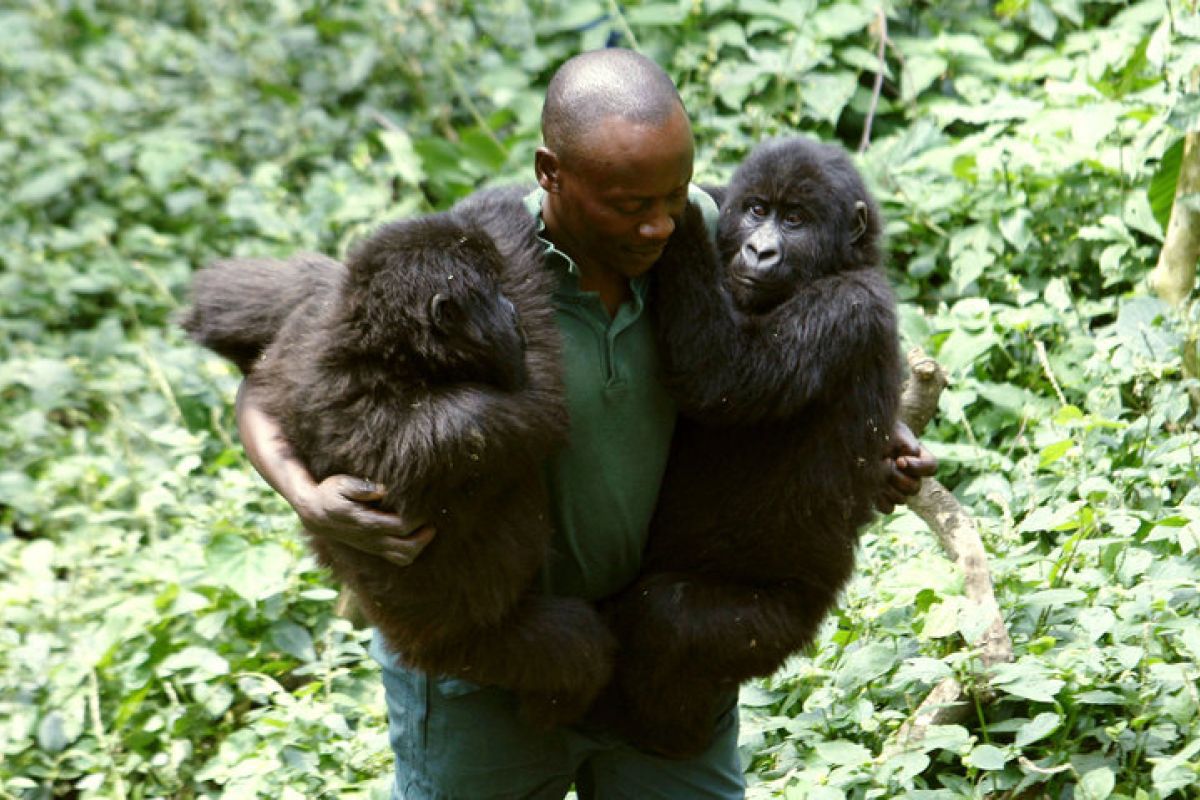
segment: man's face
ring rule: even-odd
[[[643,274],[656,262],[683,213],[693,166],[693,146],[690,125],[682,109],[660,124],[647,125],[611,116],[587,134],[563,160],[554,159],[554,171],[547,176],[539,154],[539,182],[549,193],[545,217],[551,239],[580,265],[580,270],[614,272],[628,279]]]

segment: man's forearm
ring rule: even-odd
[[[306,491],[315,487],[315,482],[306,468],[295,456],[285,438],[277,421],[266,414],[256,402],[253,389],[247,381],[243,381],[238,391],[235,408],[238,431],[248,458],[254,467],[269,485],[294,507]]]

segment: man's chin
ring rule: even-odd
[[[636,277],[648,271],[662,256],[664,248],[656,248],[654,249],[629,249],[626,253],[624,273],[629,277]]]

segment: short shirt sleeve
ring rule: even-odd
[[[716,202],[710,195],[697,185],[689,184],[688,201],[700,208],[710,238],[715,240],[718,226],[719,210]]]

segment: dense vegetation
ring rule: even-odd
[[[231,434],[232,370],[188,344],[171,323],[193,269],[217,256],[317,250],[340,255],[349,241],[383,219],[445,206],[486,180],[529,179],[541,93],[550,71],[566,55],[610,42],[638,45],[675,75],[696,124],[699,178],[718,179],[762,136],[798,131],[858,148],[869,122],[871,144],[860,160],[887,211],[891,274],[903,300],[905,338],[935,355],[954,378],[926,440],[942,460],[941,478],[979,519],[1017,657],[991,677],[998,694],[964,724],[935,728],[917,752],[882,754],[889,737],[942,676],[979,679],[971,648],[985,624],[922,522],[904,512],[885,519],[865,536],[860,574],[813,653],[743,695],[743,743],[753,795],[795,798],[1158,798],[1194,796],[1200,779],[1200,520],[1193,364],[1194,316],[1169,311],[1143,289],[1170,209],[1183,133],[1200,125],[1200,101],[1183,90],[1200,61],[1200,18],[1186,0],[962,0],[885,4],[887,48],[876,0],[448,0],[202,2],[198,0],[62,0],[0,9],[0,658],[0,797],[362,797],[380,794],[390,768],[379,683],[359,632],[332,614],[330,583],[306,555],[286,506],[251,472]]]

